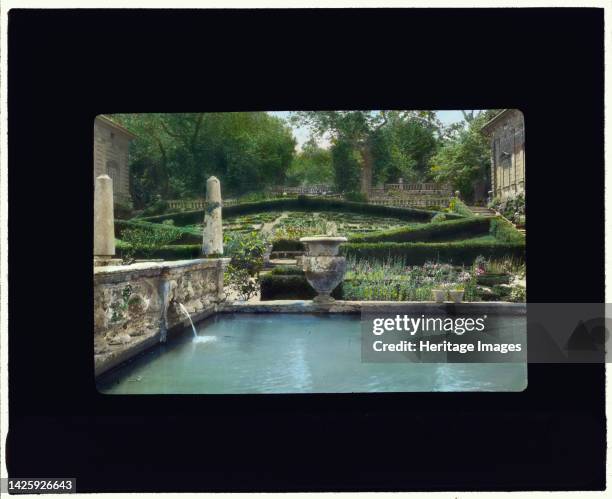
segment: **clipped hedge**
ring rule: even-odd
[[[308,300],[314,298],[317,294],[307,281],[302,271],[301,275],[294,274],[288,275],[265,274],[260,277],[261,299],[263,301],[288,299],[303,300]],[[342,283],[332,292],[332,296],[337,299],[342,299]]]
[[[448,241],[469,238],[489,234],[491,219],[490,217],[472,217],[455,220],[437,222],[433,222],[422,226],[402,228],[351,237],[350,242],[355,243],[398,242],[437,241]]]
[[[303,243],[295,240],[285,239],[277,239],[273,243],[272,251],[304,251]]]
[[[140,259],[144,258],[151,259],[176,260],[203,258],[201,244],[192,244],[178,245],[172,245],[164,246],[147,254],[137,253],[135,254],[135,258]],[[129,244],[123,241],[117,241],[116,246],[117,256],[121,259],[124,255],[124,250],[129,248]]]
[[[490,234],[494,236],[499,241],[511,243],[520,243],[525,244],[525,236],[521,233],[509,222],[501,217],[497,216],[492,218],[490,228]]]
[[[272,269],[268,275],[296,275],[303,276],[304,272],[301,268],[294,266],[279,266]]]
[[[300,196],[296,198],[276,199],[257,202],[239,204],[223,208],[223,216],[228,217],[270,211],[326,211],[347,212],[375,216],[393,218],[414,222],[428,222],[438,212],[413,208],[400,208],[338,200]],[[160,223],[165,220],[173,219],[176,226],[196,224],[203,221],[205,209],[192,211],[173,213],[145,218],[141,219],[149,222]],[[446,213],[448,218],[463,218],[458,214]]]
[[[404,259],[407,264],[414,265],[421,265],[429,261],[436,261],[458,265],[471,265],[477,256],[481,255],[489,259],[496,259],[506,257],[512,257],[518,260],[525,259],[525,244],[516,242],[475,242],[468,241],[442,242],[409,242],[405,243],[391,242],[367,243],[354,243],[350,242],[342,245],[340,249],[342,255],[362,259],[375,259],[383,261],[390,258]]]
[[[202,234],[194,229],[189,229],[144,221],[136,220],[116,220],[114,222],[115,237],[121,239],[124,229],[143,229],[166,230],[177,230],[180,232],[180,236],[173,244],[181,245],[197,244],[202,242]]]

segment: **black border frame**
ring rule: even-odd
[[[370,394],[338,395],[110,397],[97,394],[93,378],[91,264],[92,222],[91,164],[93,119],[97,114],[119,112],[326,109],[412,109],[517,108],[524,112],[526,128],[529,294],[530,302],[602,302],[604,298],[603,9],[524,9],[176,10],[10,10],[8,37],[9,185],[9,431],[6,456],[10,477],[77,477],[77,491],[291,491],[602,490],[605,486],[605,410],[603,365],[529,365],[529,388],[523,393]]]

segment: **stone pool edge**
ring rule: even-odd
[[[404,302],[382,301],[348,301],[338,300],[331,303],[316,303],[311,300],[275,300],[264,302],[225,302],[218,305],[217,313],[336,313],[359,314],[365,306],[371,312],[400,311],[409,306],[414,313],[454,313],[458,311],[476,314],[484,313],[494,315],[526,315],[526,303],[504,302],[464,302],[460,303],[448,302],[441,303],[433,302]]]
[[[458,304],[450,302],[441,303],[431,302],[396,302],[374,301],[336,301],[332,303],[324,304],[316,303],[311,300],[274,300],[274,301],[250,303],[246,302],[223,302],[212,306],[202,311],[192,314],[193,323],[197,323],[216,314],[231,313],[289,313],[360,314],[363,307],[367,307],[369,312],[390,312],[404,310],[408,305],[413,313],[455,313],[460,307],[462,312],[468,312],[473,314],[508,315],[516,316],[526,314],[526,304],[509,302],[469,302]],[[141,338],[123,350],[118,351],[95,363],[95,378],[100,376],[160,343],[161,339],[161,333],[157,332]],[[176,323],[167,331],[168,335],[173,335],[189,327],[189,321],[185,319]]]

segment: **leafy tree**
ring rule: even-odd
[[[319,147],[316,140],[312,139],[303,144],[302,149],[294,158],[292,163],[287,173],[287,181],[288,185],[294,185],[331,184],[334,180],[334,174],[332,164],[332,156],[330,150]]]
[[[157,199],[184,198],[200,197],[204,195],[206,179],[212,175],[217,175],[224,184],[224,195],[239,195],[245,192],[260,190],[283,181],[294,155],[295,143],[291,130],[281,119],[259,112],[255,113],[177,113],[123,114],[112,117],[138,135],[132,143],[130,154],[131,186],[132,194],[137,207],[148,205]]]
[[[292,123],[309,127],[314,135],[322,136],[329,135],[334,142],[343,144],[343,148],[348,146],[358,153],[360,157],[361,180],[360,185],[361,192],[367,196],[371,187],[375,160],[374,153],[378,133],[390,120],[401,121],[412,119],[427,123],[434,128],[440,126],[433,111],[299,111],[292,114]]]
[[[331,152],[334,175],[334,183],[335,187],[338,192],[346,193],[359,192],[360,188],[361,166],[359,155],[352,147],[351,143],[341,140],[336,140],[331,148]]]
[[[437,151],[439,140],[439,126],[413,116],[401,118],[394,112],[390,112],[388,124],[376,134],[373,141],[374,145],[373,151],[375,172],[374,178],[381,183],[396,182],[399,177],[409,182],[416,182],[425,180],[429,174],[429,160]]]
[[[459,130],[452,137],[447,138],[440,150],[431,160],[431,174],[436,181],[450,183],[455,190],[459,190],[465,199],[472,199],[474,183],[480,180],[490,183],[490,146],[488,141],[481,131],[482,126],[490,119],[492,113],[484,112],[470,118],[466,126]]]
[[[293,122],[300,125],[308,126],[315,135],[323,136],[329,133],[333,140],[343,144],[342,148],[349,147],[358,152],[361,158],[361,191],[367,195],[371,186],[373,169],[372,142],[373,134],[386,123],[387,119],[384,111],[301,111],[295,113],[292,117]]]

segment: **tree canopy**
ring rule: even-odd
[[[452,133],[443,141],[439,150],[430,160],[430,171],[432,178],[436,181],[449,183],[455,190],[459,190],[463,196],[469,199],[472,197],[475,183],[482,182],[486,184],[490,183],[490,146],[488,141],[481,131],[483,125],[496,114],[497,110],[489,110],[479,113],[464,113],[466,124],[463,128],[455,128]]]
[[[165,199],[203,197],[205,190],[205,180],[215,174],[223,183],[225,195],[236,195],[281,184],[285,181],[286,172],[293,159],[296,142],[291,129],[280,119],[263,112],[244,113],[158,113],[113,115],[112,117],[139,136],[132,143],[130,154],[132,195],[136,205],[144,206],[157,196]]]
[[[148,205],[157,199],[189,198],[202,197],[205,192],[205,180],[212,175],[219,177],[223,185],[223,196],[236,196],[281,185],[291,186],[333,183],[339,192],[368,194],[372,184],[395,183],[401,178],[408,182],[436,181],[449,183],[469,198],[476,183],[488,180],[490,165],[489,145],[480,127],[498,111],[463,111],[464,122],[443,126],[435,111],[360,111],[299,111],[291,113],[289,122],[264,112],[118,114],[111,117],[138,135],[130,149],[131,192],[135,207],[140,208]],[[296,152],[296,141],[291,125],[309,128],[312,137]],[[316,140],[323,137],[330,142],[329,148],[320,147]]]
[[[332,159],[330,150],[320,147],[314,139],[311,139],[302,145],[301,151],[296,154],[287,172],[287,185],[292,186],[298,186],[318,184],[328,184],[330,185],[334,183],[334,177],[332,165]]]
[[[348,154],[347,147],[359,155],[360,183],[359,188],[364,195],[368,195],[374,179],[380,182],[396,181],[399,176],[415,180],[428,174],[428,160],[435,152],[438,140],[442,135],[443,128],[434,111],[300,111],[292,114],[292,123],[308,127],[314,136],[330,136],[333,145],[343,152],[334,155],[334,167],[344,173],[335,175],[342,185],[337,184],[337,188],[346,187],[353,184],[353,172],[348,180],[342,176],[354,167],[356,159],[354,154]]]

